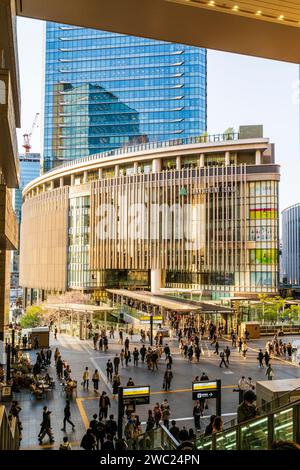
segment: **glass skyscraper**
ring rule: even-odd
[[[200,135],[206,131],[206,50],[194,47],[135,37],[49,22],[46,27],[45,100],[43,170],[45,171],[71,160],[85,156],[137,143],[166,140]]]

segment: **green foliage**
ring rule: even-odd
[[[230,127],[231,128],[227,128],[224,132],[225,140],[232,140],[234,137],[234,128]]]
[[[39,306],[35,305],[31,305],[33,306],[28,307],[25,313],[21,318],[20,323],[21,327],[25,329],[28,328],[32,328],[37,327],[42,325],[43,321],[43,309]]]

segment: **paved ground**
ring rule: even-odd
[[[267,338],[248,342],[249,348],[247,358],[243,359],[236,349],[232,351],[230,358],[230,365],[228,369],[219,367],[220,360],[214,353],[214,348],[206,341],[202,341],[202,353],[200,363],[188,363],[180,354],[177,340],[167,341],[170,345],[173,358],[173,374],[172,389],[168,392],[162,391],[163,375],[166,367],[162,356],[158,371],[149,371],[146,365],[140,362],[138,367],[134,367],[133,362],[127,367],[120,368],[121,385],[126,385],[128,378],[132,377],[136,385],[151,385],[151,404],[138,407],[137,411],[142,422],[145,421],[149,407],[153,408],[156,401],[160,403],[167,397],[171,408],[171,419],[178,421],[179,426],[193,427],[192,410],[193,404],[191,390],[191,384],[194,377],[205,371],[211,380],[220,378],[222,382],[222,412],[224,421],[234,418],[238,402],[238,393],[233,392],[241,375],[251,376],[253,380],[266,380],[265,369],[258,369],[257,350],[265,345]],[[78,381],[78,396],[73,400],[71,405],[72,419],[76,426],[76,430],[72,433],[71,426],[67,424],[69,439],[74,448],[78,448],[82,437],[93,413],[97,412],[99,395],[94,392],[92,388],[88,391],[83,391],[81,386],[83,370],[87,365],[92,373],[96,368],[102,373],[98,391],[104,390],[111,396],[111,386],[106,379],[106,362],[121,350],[121,346],[117,344],[115,340],[110,340],[109,349],[106,353],[93,350],[92,341],[81,341],[66,335],[60,335],[57,342],[51,337],[51,345],[53,349],[58,346],[64,359],[70,364],[72,371],[72,377]],[[61,430],[65,398],[57,378],[54,392],[43,400],[38,401],[30,396],[29,392],[22,392],[16,396],[22,407],[23,438],[21,448],[26,449],[51,448],[58,448],[64,434]],[[39,446],[37,440],[42,414],[42,408],[46,403],[52,412],[52,426],[54,431],[55,443],[50,445],[46,435],[43,446]],[[282,358],[271,360],[275,372],[275,378],[300,378],[300,367]],[[210,414],[215,412],[215,401],[211,400],[202,422],[204,427]],[[111,399],[111,411],[117,418],[117,400]],[[130,347],[131,351],[136,344],[140,348],[141,344],[138,337],[133,337]],[[55,369],[53,363],[49,370],[50,375],[56,378]],[[220,347],[231,346],[226,340],[220,340]],[[292,337],[283,339],[289,341]],[[31,352],[33,358],[35,353]]]

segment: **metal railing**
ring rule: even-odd
[[[136,438],[127,440],[128,450],[176,450],[180,444],[165,426],[161,424],[159,427],[143,433]]]
[[[289,392],[274,400],[265,404],[258,410],[259,414],[257,417],[242,423],[237,423],[236,420],[225,423],[222,432],[217,433],[207,436],[200,436],[196,441],[196,447],[200,450],[264,450],[271,449],[274,441],[292,441],[300,444],[300,388],[296,388],[293,392]],[[299,391],[299,396],[293,396],[294,391]]]
[[[20,443],[19,432],[17,420],[14,416],[9,420],[5,407],[2,405],[0,405],[0,450],[18,450]]]
[[[187,145],[201,143],[210,143],[237,140],[239,139],[239,133],[233,132],[220,134],[201,135],[196,137],[181,138],[164,141],[160,141],[122,147],[116,149],[94,154],[78,159],[73,160],[69,162],[66,162],[44,173],[47,174],[53,171],[74,165],[108,157],[124,155],[125,154],[169,147],[174,147],[182,145]]]

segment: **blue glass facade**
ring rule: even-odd
[[[45,104],[43,170],[46,171],[64,162],[92,154],[136,143],[173,139],[201,135],[206,129],[206,50],[189,46],[158,41],[54,23],[47,23],[46,36]]]

